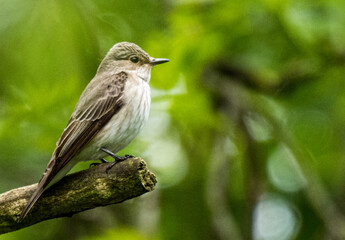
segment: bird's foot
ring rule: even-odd
[[[100,158],[102,159],[98,159],[102,162],[100,163],[91,163],[89,166],[89,168],[96,166],[102,163],[107,163],[108,161],[107,162],[104,158]]]
[[[133,158],[136,156],[125,154],[127,155],[121,156],[123,157],[117,156],[115,155],[116,158],[113,159],[117,162],[118,162],[126,160],[129,158]]]
[[[129,159],[127,158],[132,158],[136,156],[125,154],[127,155],[120,157],[122,156],[118,156],[113,153],[109,150],[103,147],[100,149],[103,151],[113,158],[115,160],[107,167],[106,172],[108,172],[116,163]]]
[[[107,168],[106,170],[107,174],[109,170],[116,164],[123,161],[129,159],[127,158],[132,158],[136,156],[126,154],[126,155],[121,157],[119,156],[114,155],[115,157],[114,156],[114,161],[112,162],[111,163]]]

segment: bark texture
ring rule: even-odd
[[[20,229],[48,219],[69,216],[90,209],[100,206],[104,206],[121,202],[136,197],[153,190],[156,183],[155,175],[148,170],[145,161],[139,158],[131,158],[117,164],[107,172],[106,170],[110,163],[104,163],[80,172],[68,175],[53,186],[45,191],[32,210],[22,222],[18,223],[18,218],[21,212],[37,185],[37,184],[26,186],[11,190],[0,195],[0,234]]]

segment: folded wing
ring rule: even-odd
[[[28,213],[47,187],[58,181],[68,172],[70,167],[69,166],[67,172],[63,172],[63,170],[66,166],[74,157],[80,153],[83,148],[103,127],[122,107],[124,104],[122,100],[123,96],[123,92],[128,75],[124,72],[119,72],[119,73],[109,76],[103,79],[93,79],[86,88],[79,100],[68,124],[59,139],[55,150],[49,163],[36,189],[23,211],[19,219],[20,222]]]

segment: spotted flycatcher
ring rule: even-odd
[[[125,159],[129,156],[119,157],[114,154],[127,146],[136,136],[142,128],[144,123],[148,118],[150,107],[150,89],[149,84],[152,66],[170,61],[168,59],[156,58],[152,58],[136,44],[126,42],[122,42],[114,45],[106,55],[99,67],[95,76],[86,87],[81,96],[67,125],[57,143],[51,158],[37,188],[31,197],[21,214],[19,222],[25,217],[45,190],[65,176],[78,161],[95,160],[99,159],[104,163],[104,158],[109,155],[115,159],[111,166],[117,162]]]

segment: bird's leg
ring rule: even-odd
[[[122,157],[116,155],[112,152],[109,150],[103,147],[102,146],[101,150],[108,154],[110,156],[117,162],[123,161],[129,158],[134,157],[133,155],[128,155],[128,154]]]
[[[100,158],[102,159],[98,159],[102,162],[100,163],[92,163],[88,166],[90,167],[88,168],[93,167],[102,163],[106,163],[109,162],[104,159],[104,158]]]
[[[114,160],[107,169],[108,172],[116,163],[126,160],[126,159],[134,157],[133,155],[128,155],[128,154],[122,157],[115,155],[114,153],[107,149],[103,147],[100,149],[103,151],[113,158]]]

